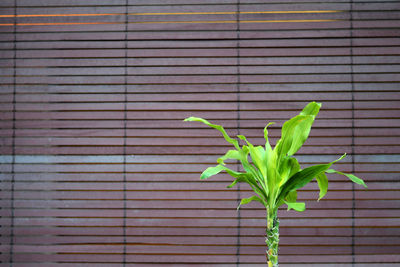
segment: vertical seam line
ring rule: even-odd
[[[351,83],[351,156],[351,163],[352,173],[356,172],[355,171],[355,125],[354,120],[355,116],[354,97],[354,85],[353,52],[353,0],[350,0],[350,61]],[[355,266],[355,184],[351,182],[352,186],[352,216],[351,237],[352,235],[351,242],[352,267]]]
[[[126,266],[127,242],[126,226],[127,222],[126,223],[127,217],[127,191],[126,193],[127,188],[126,184],[127,182],[126,167],[126,162],[127,152],[126,148],[127,142],[127,76],[127,72],[128,40],[128,0],[125,0],[125,20],[124,53],[124,110],[124,123],[123,158],[123,266]]]
[[[14,209],[14,201],[15,179],[15,147],[16,125],[16,45],[17,39],[16,41],[17,10],[17,0],[14,0],[14,14],[13,37],[13,86],[12,115],[13,113],[12,122],[12,145],[11,143],[12,151],[11,174],[11,197],[10,195],[11,202],[10,211],[11,211],[10,234],[10,245],[9,266],[11,267],[13,266],[14,246],[14,226],[15,222]]]
[[[237,104],[237,134],[240,135],[240,82],[241,84],[240,73],[240,0],[237,0],[236,7],[236,41],[237,39],[236,48],[237,52],[236,56],[237,76],[236,90]],[[238,220],[237,225],[237,234],[236,257],[236,266],[239,266],[240,262],[240,250],[241,242],[240,244],[241,226],[241,212],[238,208],[237,215]],[[238,183],[237,192],[237,204],[240,205],[240,183]],[[240,165],[237,161],[237,171],[240,171]]]

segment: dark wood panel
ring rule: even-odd
[[[283,206],[279,211],[281,222],[281,263],[286,266],[376,266],[394,266],[398,263],[399,207],[398,165],[400,152],[398,144],[399,130],[399,9],[397,1],[369,1],[321,0],[254,1],[243,3],[231,0],[208,0],[198,3],[186,0],[113,1],[95,0],[85,4],[76,0],[2,1],[0,24],[18,22],[19,26],[1,25],[1,39],[0,135],[1,206],[1,238],[3,246],[0,261],[5,264],[13,260],[13,266],[120,266],[125,261],[127,265],[232,266],[264,266],[264,231],[265,221],[261,205],[253,203],[236,212],[238,198],[252,195],[246,184],[239,189],[225,189],[232,179],[222,172],[207,183],[199,180],[199,175],[230,147],[217,132],[202,125],[182,123],[184,117],[199,116],[225,126],[230,135],[244,134],[257,144],[265,142],[260,134],[267,121],[277,121],[269,130],[273,145],[279,136],[283,121],[296,114],[309,101],[322,101],[323,106],[308,141],[298,154],[302,167],[333,160],[346,151],[350,155],[334,168],[354,173],[368,182],[368,192],[337,175],[330,175],[330,192],[318,203],[318,187],[315,181],[299,192],[299,199],[307,203],[305,213],[287,212]]]

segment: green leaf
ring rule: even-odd
[[[357,184],[364,186],[366,188],[368,188],[364,181],[360,178],[352,174],[349,174],[334,170],[335,169],[329,169],[325,172],[330,173],[335,173],[346,176],[347,177],[352,181]]]
[[[223,170],[225,170],[225,167],[221,165],[218,165],[214,167],[209,167],[201,174],[200,179],[206,179],[221,172]]]
[[[260,186],[257,182],[256,177],[251,173],[242,173],[234,171],[224,166],[220,165],[218,165],[224,170],[231,176],[236,178],[236,179],[232,184],[227,187],[232,187],[239,182],[244,182],[248,183],[255,193],[260,196],[260,198],[267,200],[267,192],[262,188]]]
[[[237,177],[227,188],[231,188],[237,184],[237,183],[242,182],[247,182],[251,187],[254,182],[255,182],[254,179],[252,179],[251,175],[247,173],[240,173]]]
[[[266,146],[269,145],[268,132],[267,128],[271,125],[275,124],[275,122],[271,122],[267,124],[264,129],[264,137],[266,142]]]
[[[322,105],[321,103],[314,102],[310,102],[300,113],[300,115],[311,115],[316,116],[319,112],[320,109]]]
[[[282,129],[281,138],[278,142],[277,148],[277,152],[280,157],[284,157],[293,155],[303,144],[306,140],[309,134],[314,118],[313,116],[305,115],[299,115],[295,117],[284,123]]]
[[[301,202],[291,203],[292,202],[283,201],[287,204],[288,208],[287,210],[293,209],[297,211],[301,212],[305,210],[305,203]]]
[[[318,201],[323,198],[326,194],[328,189],[328,181],[327,177],[325,173],[321,173],[317,175],[316,178],[320,191]]]
[[[301,147],[307,139],[316,115],[317,115],[322,104],[314,102],[311,102],[306,106],[300,114],[285,122],[282,128],[281,138],[278,142],[276,147],[279,157],[291,156],[297,152]]]
[[[298,191],[294,190],[290,192],[286,195],[285,200],[289,202],[293,203],[297,201],[297,192]]]
[[[279,187],[278,185],[278,181],[280,181],[280,176],[277,167],[277,156],[276,151],[271,150],[267,149],[266,151],[267,157],[266,156],[267,164],[267,181],[269,192],[269,202],[270,204],[274,203],[276,198],[276,194],[278,194]]]
[[[313,178],[318,176],[319,174],[324,172],[328,169],[329,169],[331,165],[338,161],[342,159],[347,155],[345,154],[338,159],[327,164],[321,164],[309,167],[298,172],[294,175],[282,186],[282,190],[277,198],[278,202],[282,197],[282,199],[286,196],[288,192],[298,189],[304,186],[310,182]]]
[[[228,159],[232,159],[241,160],[241,156],[239,151],[235,150],[230,150],[223,156],[221,157],[216,161],[220,164],[225,165],[224,161]]]
[[[239,177],[235,179],[231,184],[227,186],[227,188],[231,188],[237,184],[237,183],[241,182],[245,182],[247,180],[243,177]]]
[[[296,158],[290,157],[286,157],[281,160],[281,164],[279,166],[279,171],[281,180],[279,184],[279,186],[281,186],[291,177],[300,170],[300,166]]]
[[[206,120],[198,117],[191,117],[187,118],[183,121],[194,121],[201,122],[215,129],[216,129],[222,133],[226,141],[234,145],[237,150],[240,150],[238,143],[239,142],[235,139],[233,139],[228,135],[223,127],[219,125],[212,124]]]
[[[297,203],[297,192],[295,189],[287,194],[285,198],[281,204],[285,203],[288,205],[288,209],[287,210],[293,209],[297,211],[304,211],[305,209],[305,203]]]
[[[257,201],[264,205],[265,205],[263,200],[257,196],[253,196],[248,198],[243,198],[240,203],[238,207],[236,208],[239,209],[241,205],[244,205],[249,203],[253,201]]]
[[[263,148],[264,147],[259,146],[255,147],[254,146],[249,144],[249,149],[251,158],[253,162],[253,163],[260,171],[264,179],[265,180],[266,180],[267,174],[267,167],[265,163],[264,162],[265,152]]]
[[[254,165],[260,170],[263,176],[266,176],[266,166],[264,163],[264,157],[265,152],[263,148],[264,147],[259,146],[255,147],[247,140],[245,136],[241,135],[238,135],[238,139],[239,138],[243,140],[248,144],[248,148]]]

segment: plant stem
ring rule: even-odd
[[[266,237],[266,242],[268,249],[266,252],[267,254],[268,267],[278,267],[278,255],[279,235],[279,221],[277,217],[275,216],[272,220],[272,225],[268,223],[268,226],[266,232],[267,236]]]

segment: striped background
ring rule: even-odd
[[[186,116],[199,116],[225,126],[231,135],[244,134],[255,144],[263,144],[262,128],[270,121],[277,122],[270,129],[273,144],[279,136],[282,123],[299,112],[310,101],[320,101],[324,104],[308,140],[298,154],[302,166],[333,160],[346,151],[348,157],[336,166],[338,170],[356,173],[368,183],[369,191],[331,174],[328,195],[318,203],[318,186],[313,182],[298,194],[306,202],[307,210],[303,213],[279,211],[281,226],[280,266],[398,266],[400,259],[399,137],[400,133],[400,2],[396,0],[278,0],[1,0],[0,5],[0,91],[1,249],[0,259],[2,266],[230,266],[265,266],[265,212],[258,204],[251,204],[236,212],[237,201],[252,194],[246,184],[234,189],[225,189],[232,179],[223,173],[205,182],[198,181],[199,174],[230,148],[216,131],[195,123],[182,123]]]

